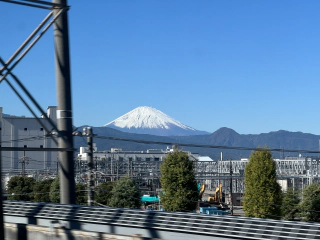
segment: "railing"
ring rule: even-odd
[[[320,224],[314,223],[298,222],[228,216],[206,215],[205,214],[150,211],[146,211],[131,209],[124,209],[82,206],[76,205],[69,205],[15,201],[4,201],[4,219],[6,223],[31,224],[51,228],[53,224],[59,223],[68,229],[105,233],[121,234],[125,235],[136,234],[142,234],[145,238],[175,239],[180,236],[186,239],[208,239],[221,239],[225,238],[234,239],[320,239]]]

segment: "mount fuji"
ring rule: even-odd
[[[142,107],[138,107],[118,118],[104,125],[104,127],[107,127],[119,130],[125,132],[141,134],[148,134],[162,136],[181,136],[198,135],[211,134],[204,131],[200,131],[186,125],[170,117],[161,111],[151,107],[143,106]]]

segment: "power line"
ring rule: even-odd
[[[257,148],[253,147],[243,147],[229,146],[209,145],[199,144],[183,143],[171,142],[151,141],[141,140],[111,137],[101,136],[93,136],[96,138],[108,140],[123,141],[139,143],[148,144],[169,145],[175,145],[187,147],[209,148],[214,149],[218,149],[239,150],[246,150],[261,151],[267,149],[258,147]],[[309,153],[320,153],[320,151],[319,150],[315,151],[316,150],[297,150],[278,148],[268,148],[268,150],[278,152],[284,151],[288,152]]]
[[[123,141],[139,143],[146,144],[168,145],[175,145],[187,147],[207,148],[216,149],[238,150],[249,150],[258,151],[265,150],[265,148],[246,147],[236,146],[232,146],[210,145],[201,144],[183,143],[171,142],[153,141],[141,140],[133,139],[121,138],[95,135],[92,137],[105,140]],[[278,148],[269,148],[268,150],[276,152],[286,152],[307,153],[313,153],[320,154],[320,150],[301,150]],[[48,139],[51,137],[47,136],[35,136],[33,137],[32,137],[2,141],[2,143],[20,142],[25,141],[34,141],[43,139]],[[81,137],[82,141],[86,144],[85,140],[85,136],[81,135],[75,135],[75,137]]]
[[[14,139],[3,141],[1,142],[4,143],[20,142],[25,141],[31,141],[42,140],[50,138],[49,136],[35,136],[31,137],[18,139]],[[1,135],[4,136],[12,136],[10,135]]]

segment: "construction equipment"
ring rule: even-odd
[[[230,213],[229,211],[230,209],[227,204],[226,205],[223,201],[222,183],[217,187],[216,187],[214,195],[209,195],[208,200],[209,201],[201,202],[199,205],[199,212],[205,214],[224,215],[226,215]]]
[[[198,190],[199,190],[199,200],[202,201],[202,197],[205,190],[206,186],[205,184],[202,184]]]
[[[215,195],[213,197],[212,195],[208,197],[208,202],[216,202],[221,203],[222,201],[222,183],[220,183],[219,187],[217,187],[215,191]]]

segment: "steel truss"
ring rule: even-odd
[[[148,157],[143,158],[138,156],[133,157],[125,156],[125,154],[120,155],[116,153],[109,157],[93,157],[95,170],[94,172],[96,184],[107,181],[115,181],[123,177],[128,176],[137,180],[141,185],[145,184],[147,186],[153,184],[156,188],[160,188],[160,166],[162,162],[156,155],[152,158]],[[244,189],[244,173],[245,167],[248,162],[247,160],[228,160],[224,161],[195,161],[195,168],[197,183],[206,184],[206,189],[213,191],[221,182],[226,192],[230,192],[230,181],[232,178],[232,193],[243,193]],[[305,157],[307,158],[281,159],[275,159],[277,170],[277,176],[279,180],[285,180],[288,187],[294,187],[298,189],[303,189],[313,182],[320,182],[320,158]],[[74,166],[76,178],[76,182],[87,183],[87,161],[77,157],[74,162]],[[31,175],[42,171],[26,170],[27,173]],[[45,174],[56,174],[56,172],[47,172],[43,170]],[[10,174],[15,175],[16,173],[10,171]],[[232,175],[230,175],[230,163],[231,167]]]
[[[162,162],[158,157],[142,157],[138,156],[132,157],[125,154],[119,154],[115,153],[108,157],[94,157],[96,182],[111,181],[115,181],[123,177],[128,176],[136,179],[141,184],[150,185],[151,182],[159,188],[160,166]],[[197,183],[206,184],[206,190],[213,190],[222,182],[225,192],[230,192],[230,181],[232,181],[232,193],[243,193],[244,189],[244,170],[249,160],[227,160],[225,161],[195,161],[195,168]],[[319,181],[320,171],[320,159],[308,157],[307,158],[285,159],[275,159],[277,170],[277,175],[279,180],[285,180],[288,187],[295,187],[299,189],[303,189],[307,185],[315,181]],[[78,157],[75,161],[76,176],[78,182],[86,182],[87,165],[86,160],[82,160]]]
[[[230,181],[232,181],[232,192],[237,193],[243,193],[244,189],[244,173],[245,167],[249,160],[233,160],[231,161],[203,162],[197,162],[197,179],[200,183],[204,183],[207,185],[207,189],[213,190],[222,182],[226,191],[230,191]],[[286,181],[287,187],[294,187],[297,189],[301,189],[315,181],[319,182],[320,170],[320,158],[312,157],[300,158],[296,158],[276,159],[275,160],[277,168],[276,171],[278,179]],[[230,169],[230,164],[231,166],[231,172]]]
[[[9,80],[7,76],[11,76],[11,77],[21,89],[23,93],[27,95],[29,99],[41,113],[44,118],[48,121],[54,131],[59,135],[59,132],[55,124],[50,118],[48,118],[45,112],[17,76],[12,73],[12,71],[38,41],[47,31],[61,14],[69,9],[69,7],[58,4],[42,1],[25,0],[25,1],[0,0],[0,1],[23,5],[51,10],[49,13],[39,25],[29,36],[22,44],[6,62],[0,57],[0,63],[4,66],[0,68],[0,83],[5,80],[9,86],[28,109],[31,113],[38,121],[41,126],[49,133],[51,132],[39,119],[39,118],[30,105],[24,99],[20,93]],[[54,9],[60,9],[54,16]],[[51,138],[57,145],[57,140],[53,137]],[[51,134],[48,135],[53,136]]]
[[[62,170],[60,175],[61,179],[60,183],[61,187],[61,203],[74,203],[75,199],[74,195],[75,189],[74,183],[73,160],[73,150],[69,151],[64,150],[73,148],[72,127],[72,111],[71,98],[70,77],[69,54],[68,20],[66,12],[69,10],[66,0],[54,0],[50,2],[39,0],[0,0],[0,2],[5,2],[50,10],[48,14],[35,30],[29,36],[6,62],[0,56],[0,82],[5,81],[28,109],[51,138],[54,143],[59,146],[60,166]],[[58,107],[59,115],[57,125],[52,121],[24,85],[12,71],[24,57],[47,31],[54,24],[55,55],[56,63],[58,102]],[[48,128],[43,124],[19,91],[26,95],[32,103],[41,114],[49,123],[50,127]],[[20,89],[18,90],[9,80],[14,81]],[[55,138],[53,132],[57,135],[59,141]],[[0,171],[1,173],[1,164]]]

